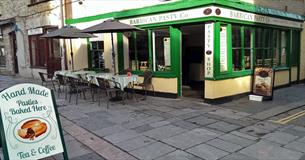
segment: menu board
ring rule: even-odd
[[[64,152],[62,133],[62,131],[57,118],[58,114],[54,106],[55,104],[53,100],[51,90],[42,86],[34,84],[25,83],[16,85],[4,90],[0,94],[1,124],[1,131],[2,145],[4,148],[4,158],[9,159],[20,160],[18,159],[27,160],[40,159]]]
[[[223,72],[228,70],[227,65],[227,27],[225,26],[221,26],[220,29],[220,71]]]
[[[253,84],[253,92],[254,94],[263,96],[267,98],[272,98],[273,94],[274,76],[274,72],[272,68],[264,67],[258,67],[254,69]]]

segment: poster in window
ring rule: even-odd
[[[170,56],[170,38],[168,37],[166,37],[163,39],[164,43],[164,56],[165,66],[169,66],[171,65]]]
[[[274,78],[274,71],[272,68],[266,67],[258,67],[254,69],[253,84],[253,92],[254,94],[264,96],[264,99],[272,99],[273,94]]]
[[[221,26],[220,29],[220,71],[223,72],[227,71],[227,27],[225,26]]]

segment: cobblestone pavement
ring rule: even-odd
[[[149,160],[153,159],[158,160],[295,160],[304,159],[305,149],[305,133],[304,122],[281,124],[270,121],[304,110],[305,100],[305,94],[300,94],[305,88],[302,84],[275,91],[274,101],[268,102],[252,102],[242,98],[238,100],[218,105],[210,105],[199,101],[180,99],[171,99],[155,97],[149,97],[145,100],[138,102],[132,98],[123,103],[114,101],[106,110],[106,101],[103,97],[100,105],[90,100],[79,99],[79,104],[75,105],[74,95],[70,104],[62,93],[57,100],[58,108],[63,127],[69,158],[75,160],[91,159],[96,160]],[[0,76],[0,89],[22,82],[40,82],[28,79],[5,76]],[[47,159],[63,159],[59,155]]]

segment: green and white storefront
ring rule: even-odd
[[[251,92],[253,68],[257,66],[266,66],[275,68],[275,86],[279,87],[298,82],[304,79],[300,74],[305,68],[301,68],[301,64],[305,63],[305,59],[301,59],[301,36],[304,18],[300,15],[280,11],[267,8],[258,7],[254,5],[235,1],[217,0],[196,1],[179,1],[160,5],[104,14],[93,16],[66,20],[67,24],[73,25],[96,21],[103,19],[114,18],[122,22],[140,27],[145,31],[129,33],[118,33],[116,38],[117,42],[117,58],[119,71],[130,67],[134,74],[143,75],[143,70],[150,69],[153,73],[153,83],[156,93],[162,96],[176,97],[187,96],[185,86],[195,90],[206,100],[216,100],[220,98],[228,97]],[[92,69],[92,55],[88,51],[88,67]]]

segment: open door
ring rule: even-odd
[[[61,64],[60,47],[60,43],[58,39],[48,39],[48,47],[46,48],[49,48],[47,64],[47,73],[50,74],[54,74],[54,71],[61,70]]]
[[[195,25],[189,25],[183,26],[181,27],[182,37],[182,92],[182,96],[184,97],[195,98],[200,98],[198,99],[204,98],[204,24],[197,24]]]

